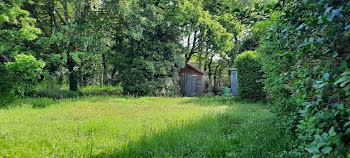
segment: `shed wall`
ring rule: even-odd
[[[197,87],[196,90],[196,95],[198,96],[202,95],[205,89],[205,75],[196,71],[191,68],[187,67],[180,69],[179,75],[180,77],[180,85],[182,94],[185,95],[186,86],[186,82],[187,82],[191,81],[190,76],[196,75],[197,77],[197,81],[195,86]]]

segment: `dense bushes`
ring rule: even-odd
[[[345,157],[350,151],[350,108],[349,110],[350,100],[349,90],[350,88],[350,56],[349,47],[350,39],[349,35],[350,29],[349,17],[350,3],[346,1],[335,0],[314,0],[304,1],[299,0],[284,4],[283,13],[279,21],[273,24],[263,44],[258,50],[259,54],[262,54],[263,68],[266,74],[265,87],[268,93],[271,94],[275,104],[279,107],[280,112],[290,114],[287,120],[288,126],[293,125],[291,130],[296,129],[297,143],[297,148],[292,152],[295,156],[312,157]]]
[[[14,82],[8,82],[11,81],[9,75],[8,71],[5,67],[4,65],[0,64],[0,97],[0,107],[1,107],[9,103],[14,99],[13,94],[11,94],[11,92],[14,86]],[[7,83],[8,84],[3,84],[3,83]]]
[[[46,87],[48,88],[41,89],[35,92],[35,97],[42,97],[55,99],[70,98],[78,97],[80,95],[79,92],[77,92],[69,90],[65,90],[55,87]]]
[[[258,59],[258,54],[254,51],[247,51],[243,53],[238,55],[235,60],[235,66],[238,70],[238,74],[237,76],[239,83],[239,96],[246,99],[257,100],[263,99],[265,96],[265,94],[263,90],[263,83],[261,82],[263,75],[263,73],[261,69],[261,65]]]
[[[27,98],[29,99],[25,99],[24,102],[25,104],[29,104],[30,105],[34,108],[44,108],[51,105],[56,103],[56,101],[50,98]]]
[[[155,5],[150,3],[146,5],[144,1],[141,1],[134,4],[132,9],[139,10],[125,17],[122,21],[136,22],[134,23],[126,23],[127,29],[124,34],[121,34],[116,40],[117,45],[115,49],[118,54],[117,63],[118,75],[122,81],[123,93],[127,95],[134,95],[141,96],[145,95],[160,96],[175,94],[179,92],[179,87],[177,83],[178,79],[178,71],[184,64],[183,58],[181,56],[180,44],[178,41],[179,36],[180,36],[178,28],[174,25],[170,25],[172,19],[167,14],[171,14],[164,11],[160,4]],[[135,17],[143,17],[140,19],[135,19]],[[148,21],[147,23],[143,23],[142,21]],[[140,28],[140,31],[134,32]]]
[[[42,71],[42,67],[46,64],[40,60],[36,60],[33,56],[21,54],[20,53],[30,54],[31,53],[27,46],[32,44],[32,39],[33,41],[42,30],[35,28],[35,19],[31,18],[28,12],[19,8],[22,2],[6,1],[1,0],[0,3],[0,107],[4,106],[13,101],[16,96],[23,95],[35,84]]]
[[[11,62],[6,62],[4,65],[0,63],[0,74],[1,76],[0,83],[8,83],[6,84],[0,84],[0,105],[4,105],[9,103],[14,100],[15,96],[23,96],[30,91],[37,82],[43,72],[42,69],[45,65],[44,61],[38,60],[32,56],[28,55],[20,54],[15,57],[15,61]]]
[[[15,56],[15,61],[13,62],[7,62],[5,65],[6,69],[7,69],[11,79],[11,81],[15,83],[16,88],[14,89],[14,93],[20,95],[24,95],[28,90],[33,88],[33,87],[38,81],[43,73],[42,69],[45,65],[46,64],[42,61],[37,59],[31,55],[27,55],[22,54]]]

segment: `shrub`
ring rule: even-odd
[[[7,69],[9,74],[12,81],[13,82],[15,82],[16,88],[14,92],[15,94],[24,95],[26,91],[32,88],[37,83],[39,78],[43,71],[42,69],[45,65],[45,62],[44,62],[40,60],[36,60],[36,58],[31,55],[20,54],[15,57],[15,61],[13,62],[7,62],[5,65],[6,69]]]
[[[313,0],[305,1],[297,0],[285,4],[279,22],[272,25],[270,30],[267,35],[262,48],[258,49],[263,58],[264,70],[266,73],[266,90],[271,93],[275,104],[279,105],[284,112],[290,113],[289,122],[294,122],[294,131],[297,137],[298,144],[293,152],[297,157],[345,157],[349,156],[350,137],[350,67],[349,63],[350,59],[349,47],[350,39],[350,27],[349,25],[350,17],[348,13],[350,9],[350,3],[346,1],[322,0],[323,1]]]
[[[56,103],[56,101],[54,99],[50,98],[44,98],[30,97],[27,97],[23,98],[16,98],[12,103],[7,106],[12,107],[18,107],[27,106],[35,108],[44,108],[51,105]]]
[[[175,25],[168,26],[169,22],[173,20],[169,18],[170,16],[166,15],[162,7],[150,2],[150,5],[133,5],[134,9],[140,10],[139,14],[144,18],[149,20],[149,22],[144,24],[135,23],[133,27],[137,28],[140,26],[145,29],[135,34],[134,33],[120,34],[122,37],[120,41],[118,37],[118,44],[114,47],[116,52],[120,52],[115,60],[118,71],[118,75],[122,81],[123,91],[124,95],[149,96],[167,96],[175,94],[179,94],[178,75],[180,68],[184,66],[184,60],[182,56],[181,45],[178,39],[181,38],[181,33]],[[153,16],[161,17],[163,18],[156,18]],[[134,18],[134,16],[130,16],[129,18]],[[148,14],[152,12],[153,14]]]
[[[10,80],[8,71],[6,69],[4,65],[0,64],[0,97],[0,107],[2,107],[10,103],[13,98],[11,94],[10,93],[14,86],[12,81]]]
[[[68,90],[63,90],[59,88],[53,87],[47,87],[49,88],[42,89],[36,92],[35,95],[38,97],[43,97],[57,99],[67,98],[71,98],[78,97],[80,94],[77,92],[72,91]]]
[[[10,103],[14,100],[16,96],[23,96],[30,91],[37,82],[41,75],[43,71],[42,69],[45,65],[44,61],[38,60],[31,55],[20,54],[15,57],[15,61],[11,62],[7,62],[4,64],[0,64],[0,106],[4,106]]]
[[[259,100],[263,99],[265,96],[265,94],[263,90],[263,86],[264,86],[262,82],[263,73],[261,68],[262,66],[259,61],[258,58],[258,54],[254,51],[247,51],[243,53],[238,55],[235,60],[235,66],[238,70],[238,74],[237,76],[239,84],[239,96],[244,99]]]
[[[26,102],[26,103],[31,105],[34,108],[44,108],[53,104],[56,103],[53,99],[49,98],[34,98],[36,99],[32,99]]]

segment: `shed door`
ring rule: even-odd
[[[203,87],[202,89],[203,85],[202,80],[203,82],[202,78],[198,77],[197,76],[196,87],[196,93],[197,95],[201,95],[202,93]]]
[[[185,96],[194,96],[198,95],[196,94],[197,90],[196,92],[197,86],[197,80],[198,76],[196,75],[189,75],[187,79],[185,81],[185,93],[184,91]]]

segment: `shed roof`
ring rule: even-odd
[[[205,75],[207,74],[203,71],[202,71],[198,68],[192,65],[188,64],[186,64],[186,67],[188,67],[197,72],[203,75]]]

